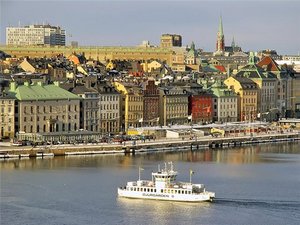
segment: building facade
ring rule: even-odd
[[[292,80],[293,80],[288,70],[280,68],[273,58],[269,56],[265,56],[261,61],[257,63],[257,65],[264,69],[264,70],[276,75],[277,81],[277,102],[276,107],[282,117],[290,116],[290,112],[292,108],[291,101],[292,103]]]
[[[5,138],[13,138],[15,134],[15,98],[3,92],[3,93],[0,94],[0,110],[1,116],[0,135],[0,139]]]
[[[143,110],[144,110],[143,115],[143,125],[146,126],[153,126],[158,125],[160,119],[159,116],[159,92],[158,87],[159,86],[155,85],[155,81],[154,79],[150,79],[145,82],[144,82],[142,86],[144,101]]]
[[[96,87],[100,96],[100,133],[103,135],[118,134],[120,133],[122,129],[121,122],[122,117],[121,116],[121,96],[119,92],[115,89],[115,87],[108,82],[104,81],[98,81]]]
[[[255,120],[257,117],[257,105],[258,99],[259,89],[256,83],[253,81],[247,78],[233,77],[228,77],[224,82],[224,84],[226,84],[228,88],[232,89],[238,96],[238,120],[243,121]]]
[[[67,132],[79,130],[80,125],[80,98],[77,96],[59,87],[58,83],[51,85],[47,85],[40,82],[30,84],[26,82],[22,85],[17,86],[13,81],[9,93],[15,96],[16,100],[16,116],[15,114],[16,122],[15,131],[19,133],[44,133]]]
[[[127,133],[128,129],[129,128],[143,127],[143,116],[144,110],[143,108],[144,106],[143,91],[141,87],[137,84],[136,83],[118,82],[114,82],[114,85],[116,89],[121,95],[121,111],[122,131],[123,131]]]
[[[182,39],[181,35],[175,34],[163,34],[161,37],[161,42],[160,46],[163,48],[180,47],[182,46]]]
[[[238,120],[237,116],[238,108],[238,96],[221,81],[217,80],[210,88],[214,96],[213,99],[213,119],[214,121],[223,122],[234,122]]]
[[[257,84],[259,88],[258,105],[258,113],[267,120],[275,120],[279,111],[277,107],[277,102],[278,80],[275,74],[265,71],[260,67],[256,65],[254,54],[250,53],[249,59],[249,63],[245,67],[241,68],[235,76],[238,77],[245,77],[250,79]]]
[[[81,98],[80,105],[80,129],[86,130],[87,131],[100,132],[100,116],[101,118],[100,109],[100,97],[98,91],[88,86],[88,87],[83,84],[75,84],[75,86],[68,91],[72,92],[72,93],[77,95]]]
[[[187,124],[188,122],[188,94],[182,88],[174,86],[162,86],[164,87],[159,87],[160,95],[160,106],[159,110],[160,116],[160,125],[165,126],[167,126],[175,124]]]
[[[37,45],[64,46],[66,43],[65,38],[66,34],[65,30],[61,29],[59,26],[43,25],[28,25],[30,26],[20,27],[7,27],[6,30],[6,44],[9,45],[23,46],[26,45]]]

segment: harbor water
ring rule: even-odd
[[[127,224],[208,224],[215,225],[234,224],[251,225],[255,224],[288,225],[300,224],[300,143],[276,143],[270,144],[210,150],[145,153],[133,155],[98,155],[24,159],[12,159],[0,161],[1,178],[0,189],[0,225],[40,225],[65,224],[70,225]],[[189,171],[194,170],[192,182],[205,184],[208,191],[216,192],[216,198],[214,202],[196,203],[189,203],[148,200],[125,199],[117,197],[117,187],[124,186],[127,181],[138,180],[138,167],[144,168],[141,175],[141,179],[151,179],[151,172],[157,170],[157,164],[164,166],[164,162],[173,161],[175,168],[179,173],[177,180],[189,182]]]

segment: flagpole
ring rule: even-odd
[[[140,180],[141,174],[141,170],[145,170],[143,168],[139,167],[139,182]]]

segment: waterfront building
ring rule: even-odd
[[[122,130],[121,121],[122,120],[121,113],[121,95],[114,86],[110,82],[106,81],[100,81],[98,80],[94,86],[97,91],[98,91],[100,98],[100,131],[101,135],[112,134],[120,134],[118,133]]]
[[[255,120],[257,116],[257,105],[258,99],[259,89],[256,83],[250,79],[243,77],[235,77],[231,76],[224,81],[224,84],[226,84],[228,88],[232,89],[238,96],[238,120],[243,121]]]
[[[291,105],[292,107],[291,116],[289,117],[300,118],[300,73],[295,73],[293,78],[292,85],[292,90]]]
[[[278,81],[277,84],[277,101],[276,108],[278,108],[278,110],[282,118],[283,117],[290,116],[292,105],[291,107],[292,93],[292,80],[293,80],[288,70],[280,68],[273,58],[269,56],[265,56],[262,60],[257,63],[257,65],[264,69],[264,70],[272,73],[276,75]]]
[[[2,92],[1,90],[0,97],[0,110],[1,116],[0,135],[0,139],[5,138],[14,138],[15,132],[15,99],[12,95],[8,95],[6,92]]]
[[[258,111],[259,115],[260,115],[266,119],[271,120],[276,119],[278,111],[277,106],[277,83],[278,81],[276,75],[270,72],[264,70],[260,67],[256,65],[256,60],[254,54],[251,52],[249,56],[249,63],[245,67],[241,68],[235,76],[238,77],[245,77],[250,79],[255,82],[258,86],[260,91],[259,90],[258,105]]]
[[[159,110],[160,118],[160,125],[165,126],[167,126],[177,124],[187,124],[188,122],[188,93],[181,88],[177,86],[173,86],[172,84],[168,84],[160,87],[159,86],[160,98],[160,106]]]
[[[160,119],[159,116],[159,92],[158,87],[159,86],[155,85],[155,80],[153,79],[148,79],[148,80],[142,83],[143,99],[144,103],[143,104],[143,126],[154,126],[158,125]]]
[[[24,82],[24,85],[18,85],[14,82],[11,82],[9,93],[15,96],[16,100],[15,113],[15,131],[24,134],[24,133],[33,135],[38,133],[43,134],[54,135],[58,133],[62,134],[78,130],[80,126],[80,97],[65,90],[59,87],[59,83],[55,81],[55,84],[44,84],[40,81],[35,83]]]
[[[92,88],[87,84],[77,83],[73,82],[73,87],[68,90],[74,94],[78,95],[81,99],[80,104],[80,129],[82,129],[88,131],[100,132],[100,118],[101,114],[100,107],[100,96],[97,90],[93,88]]]
[[[7,27],[6,30],[6,44],[9,45],[21,46],[30,45],[39,45],[60,46],[64,46],[66,42],[65,39],[66,33],[64,29],[62,29],[58,26],[52,26],[48,24],[49,25],[32,25],[21,27]]]
[[[189,120],[191,124],[202,123],[211,122],[213,113],[212,111],[213,107],[212,94],[207,89],[205,90],[202,85],[197,83],[196,80],[192,80],[194,79],[187,77],[189,76],[184,76],[181,81],[178,81],[174,83],[174,85],[182,88],[188,95],[188,110]]]
[[[160,38],[161,44],[159,45],[163,48],[180,47],[182,46],[182,37],[180,35],[176,34],[162,34],[161,39]]]
[[[226,86],[223,81],[219,80],[218,80],[208,88],[211,90],[213,95],[213,119],[214,121],[223,122],[234,122],[238,120],[238,98],[237,94]]]
[[[213,114],[212,109],[213,111],[213,99],[211,94],[206,91],[203,90],[199,92],[200,91],[195,91],[191,90],[189,98],[189,114],[191,117],[191,122],[192,124],[197,123],[207,123],[212,122],[213,118],[212,119]]]
[[[116,89],[121,95],[121,113],[122,129],[123,131],[123,128],[126,133],[130,127],[141,127],[144,119],[143,120],[144,106],[143,91],[141,87],[138,83],[127,82],[123,81],[125,82],[115,82],[113,83]]]

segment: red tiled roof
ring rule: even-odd
[[[280,71],[280,69],[277,63],[269,56],[265,56],[261,61],[257,63],[258,66],[268,71]]]
[[[221,72],[226,72],[226,70],[224,66],[220,65],[214,65],[216,69],[217,69]]]

